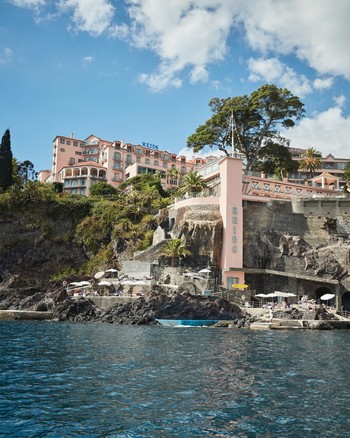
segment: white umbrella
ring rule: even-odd
[[[335,294],[326,294],[320,297],[321,300],[327,301],[335,297]]]
[[[116,269],[111,268],[111,269],[106,270],[106,272],[118,272],[118,270]]]
[[[90,286],[90,283],[87,281],[82,281],[78,283],[77,282],[77,286]]]
[[[261,294],[257,294],[254,296],[259,297],[266,298],[267,296],[267,294],[259,293]]]
[[[113,284],[107,281],[102,281],[97,284],[100,286],[110,286]]]
[[[288,293],[279,291],[275,291],[273,294],[273,296],[280,297],[288,297],[291,295]]]
[[[104,271],[99,271],[101,272],[97,272],[94,276],[95,279],[98,279],[102,278],[105,273]]]
[[[212,271],[209,269],[203,269],[198,272],[199,273],[209,273]]]
[[[136,285],[145,286],[149,286],[149,283],[145,281],[139,280],[134,283]]]
[[[129,280],[125,280],[121,282],[121,285],[133,285],[136,283],[134,282]]]

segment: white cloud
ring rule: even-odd
[[[86,65],[92,63],[94,59],[92,56],[86,56],[84,57],[83,58],[83,64]]]
[[[304,148],[313,147],[322,152],[324,157],[330,153],[339,158],[346,158],[350,157],[350,139],[349,135],[350,129],[350,116],[344,116],[341,108],[345,102],[344,96],[340,96],[336,101],[337,105],[310,118],[304,118],[295,128],[285,131],[283,134],[291,140],[291,146]]]
[[[334,97],[333,99],[337,107],[341,108],[344,107],[346,100],[345,96],[343,95],[339,95],[341,96]]]
[[[129,27],[124,23],[117,25],[113,25],[109,27],[108,32],[109,36],[112,38],[126,39],[129,35]]]
[[[251,60],[250,79],[267,77],[276,78],[276,74],[264,68],[261,59],[274,60],[274,65],[283,75],[279,78],[282,84],[299,95],[305,95],[316,89],[321,90],[331,87],[333,83],[332,77],[341,76],[350,81],[350,53],[347,42],[350,36],[350,27],[347,22],[350,15],[350,0],[308,0],[190,0],[125,0],[125,6],[130,18],[130,23],[114,23],[116,0],[8,0],[14,5],[33,8],[37,11],[43,6],[55,4],[60,12],[71,14],[71,29],[87,32],[96,37],[104,33],[112,37],[122,39],[139,48],[152,51],[159,60],[159,64],[155,71],[142,73],[139,79],[157,92],[165,88],[182,86],[185,72],[192,83],[209,81],[209,66],[222,61],[228,57],[229,50],[234,55],[236,34],[240,32],[251,49],[261,56],[260,64]],[[317,72],[320,77],[312,81],[283,64],[278,65],[280,55],[295,56]]]
[[[60,11],[64,12],[73,11],[72,21],[75,25],[71,28],[77,31],[85,31],[94,36],[98,36],[105,32],[111,24],[114,15],[115,9],[109,0],[58,0],[57,6]]]
[[[177,153],[178,156],[185,156],[188,160],[193,159],[197,157],[204,158],[208,157],[209,156],[222,157],[226,155],[221,151],[217,149],[213,149],[209,147],[207,147],[202,150],[198,152],[193,152],[193,150],[186,147],[184,147],[178,152]]]
[[[302,97],[308,94],[312,91],[312,85],[308,79],[303,75],[299,75],[292,69],[275,58],[264,59],[262,58],[256,59],[250,58],[248,61],[248,67],[250,71],[249,80],[254,81],[266,81],[270,83],[277,83],[281,86],[287,88],[296,95]]]
[[[350,2],[346,0],[339,0],[335,1],[325,0],[310,1],[298,0],[267,0],[243,2],[239,16],[245,27],[247,41],[252,48],[263,53],[272,52],[276,54],[294,54],[300,59],[305,61],[320,74],[340,75],[350,80],[350,53],[347,42],[350,36],[350,28],[348,24],[350,13]]]
[[[192,82],[208,80],[208,65],[223,60],[227,55],[229,43],[233,52],[235,48],[230,31],[243,28],[245,39],[250,47],[264,56],[273,55],[272,59],[280,55],[294,55],[321,75],[341,76],[350,80],[350,52],[347,46],[350,34],[348,19],[350,15],[350,2],[346,0],[337,0],[336,7],[333,1],[321,0],[305,2],[304,0],[249,0],[191,0],[167,0],[165,8],[163,0],[128,0],[129,12],[131,19],[130,34],[132,42],[137,47],[153,51],[160,59],[159,68],[155,73],[141,75],[143,82],[148,83],[152,89],[159,91],[168,86],[178,85],[180,76],[185,69],[190,69],[189,77]],[[314,89],[325,89],[332,85],[333,78],[317,79],[313,82],[281,63],[281,85],[293,90],[297,95],[306,95]],[[265,77],[262,71],[251,71],[252,77]],[[277,77],[269,72],[270,77]]]
[[[190,2],[186,0],[167,0],[165,8],[163,2],[156,0],[130,0],[129,14],[132,20],[132,43],[137,47],[152,50],[160,59],[160,64],[155,74],[141,74],[141,80],[146,83],[155,91],[159,91],[169,86],[178,86],[183,82],[179,76],[184,69],[189,69],[189,75],[191,82],[208,81],[207,64],[223,60],[227,52],[227,39],[232,23],[232,14],[228,1],[194,0]]]
[[[46,1],[47,0],[10,0],[11,3],[16,6],[21,7],[35,8],[40,7],[45,5]]]
[[[329,78],[322,79],[318,78],[314,80],[313,85],[314,88],[318,90],[322,90],[331,88],[334,82],[334,78],[328,77]]]
[[[12,62],[13,52],[10,48],[5,48],[2,52],[2,54],[0,51],[0,65],[3,64],[9,64]]]

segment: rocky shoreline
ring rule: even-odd
[[[115,304],[105,310],[100,309],[90,297],[70,297],[64,288],[51,292],[46,293],[36,292],[29,288],[21,290],[5,289],[0,290],[0,311],[15,311],[33,313],[32,311],[50,313],[50,319],[57,321],[138,325],[158,325],[157,319],[169,319],[220,320],[216,327],[248,328],[255,323],[267,323],[266,316],[262,312],[254,316],[247,311],[243,310],[237,305],[224,299],[213,296],[207,296],[193,295],[188,292],[177,293],[170,295],[163,294],[153,290],[138,298],[127,302]],[[326,330],[336,328],[349,328],[346,323],[342,325],[335,315],[319,308],[314,316],[314,323],[308,325],[309,328]],[[301,321],[306,318],[301,310],[294,308],[283,311],[277,311],[273,313],[274,321],[287,321],[281,327],[293,326],[288,321]],[[21,317],[16,317],[12,319],[26,319],[21,312]],[[27,317],[29,319],[43,319],[40,314],[40,318]]]

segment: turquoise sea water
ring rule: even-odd
[[[258,331],[204,328],[181,328],[126,326],[99,324],[72,324],[48,322],[0,322],[0,436],[9,437],[350,437],[350,393],[349,389],[350,363],[350,331]]]

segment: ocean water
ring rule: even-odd
[[[0,437],[249,437],[350,437],[350,331],[259,331],[205,328],[181,328],[126,326],[99,324],[74,324],[50,322],[32,322],[2,321],[0,325]]]

